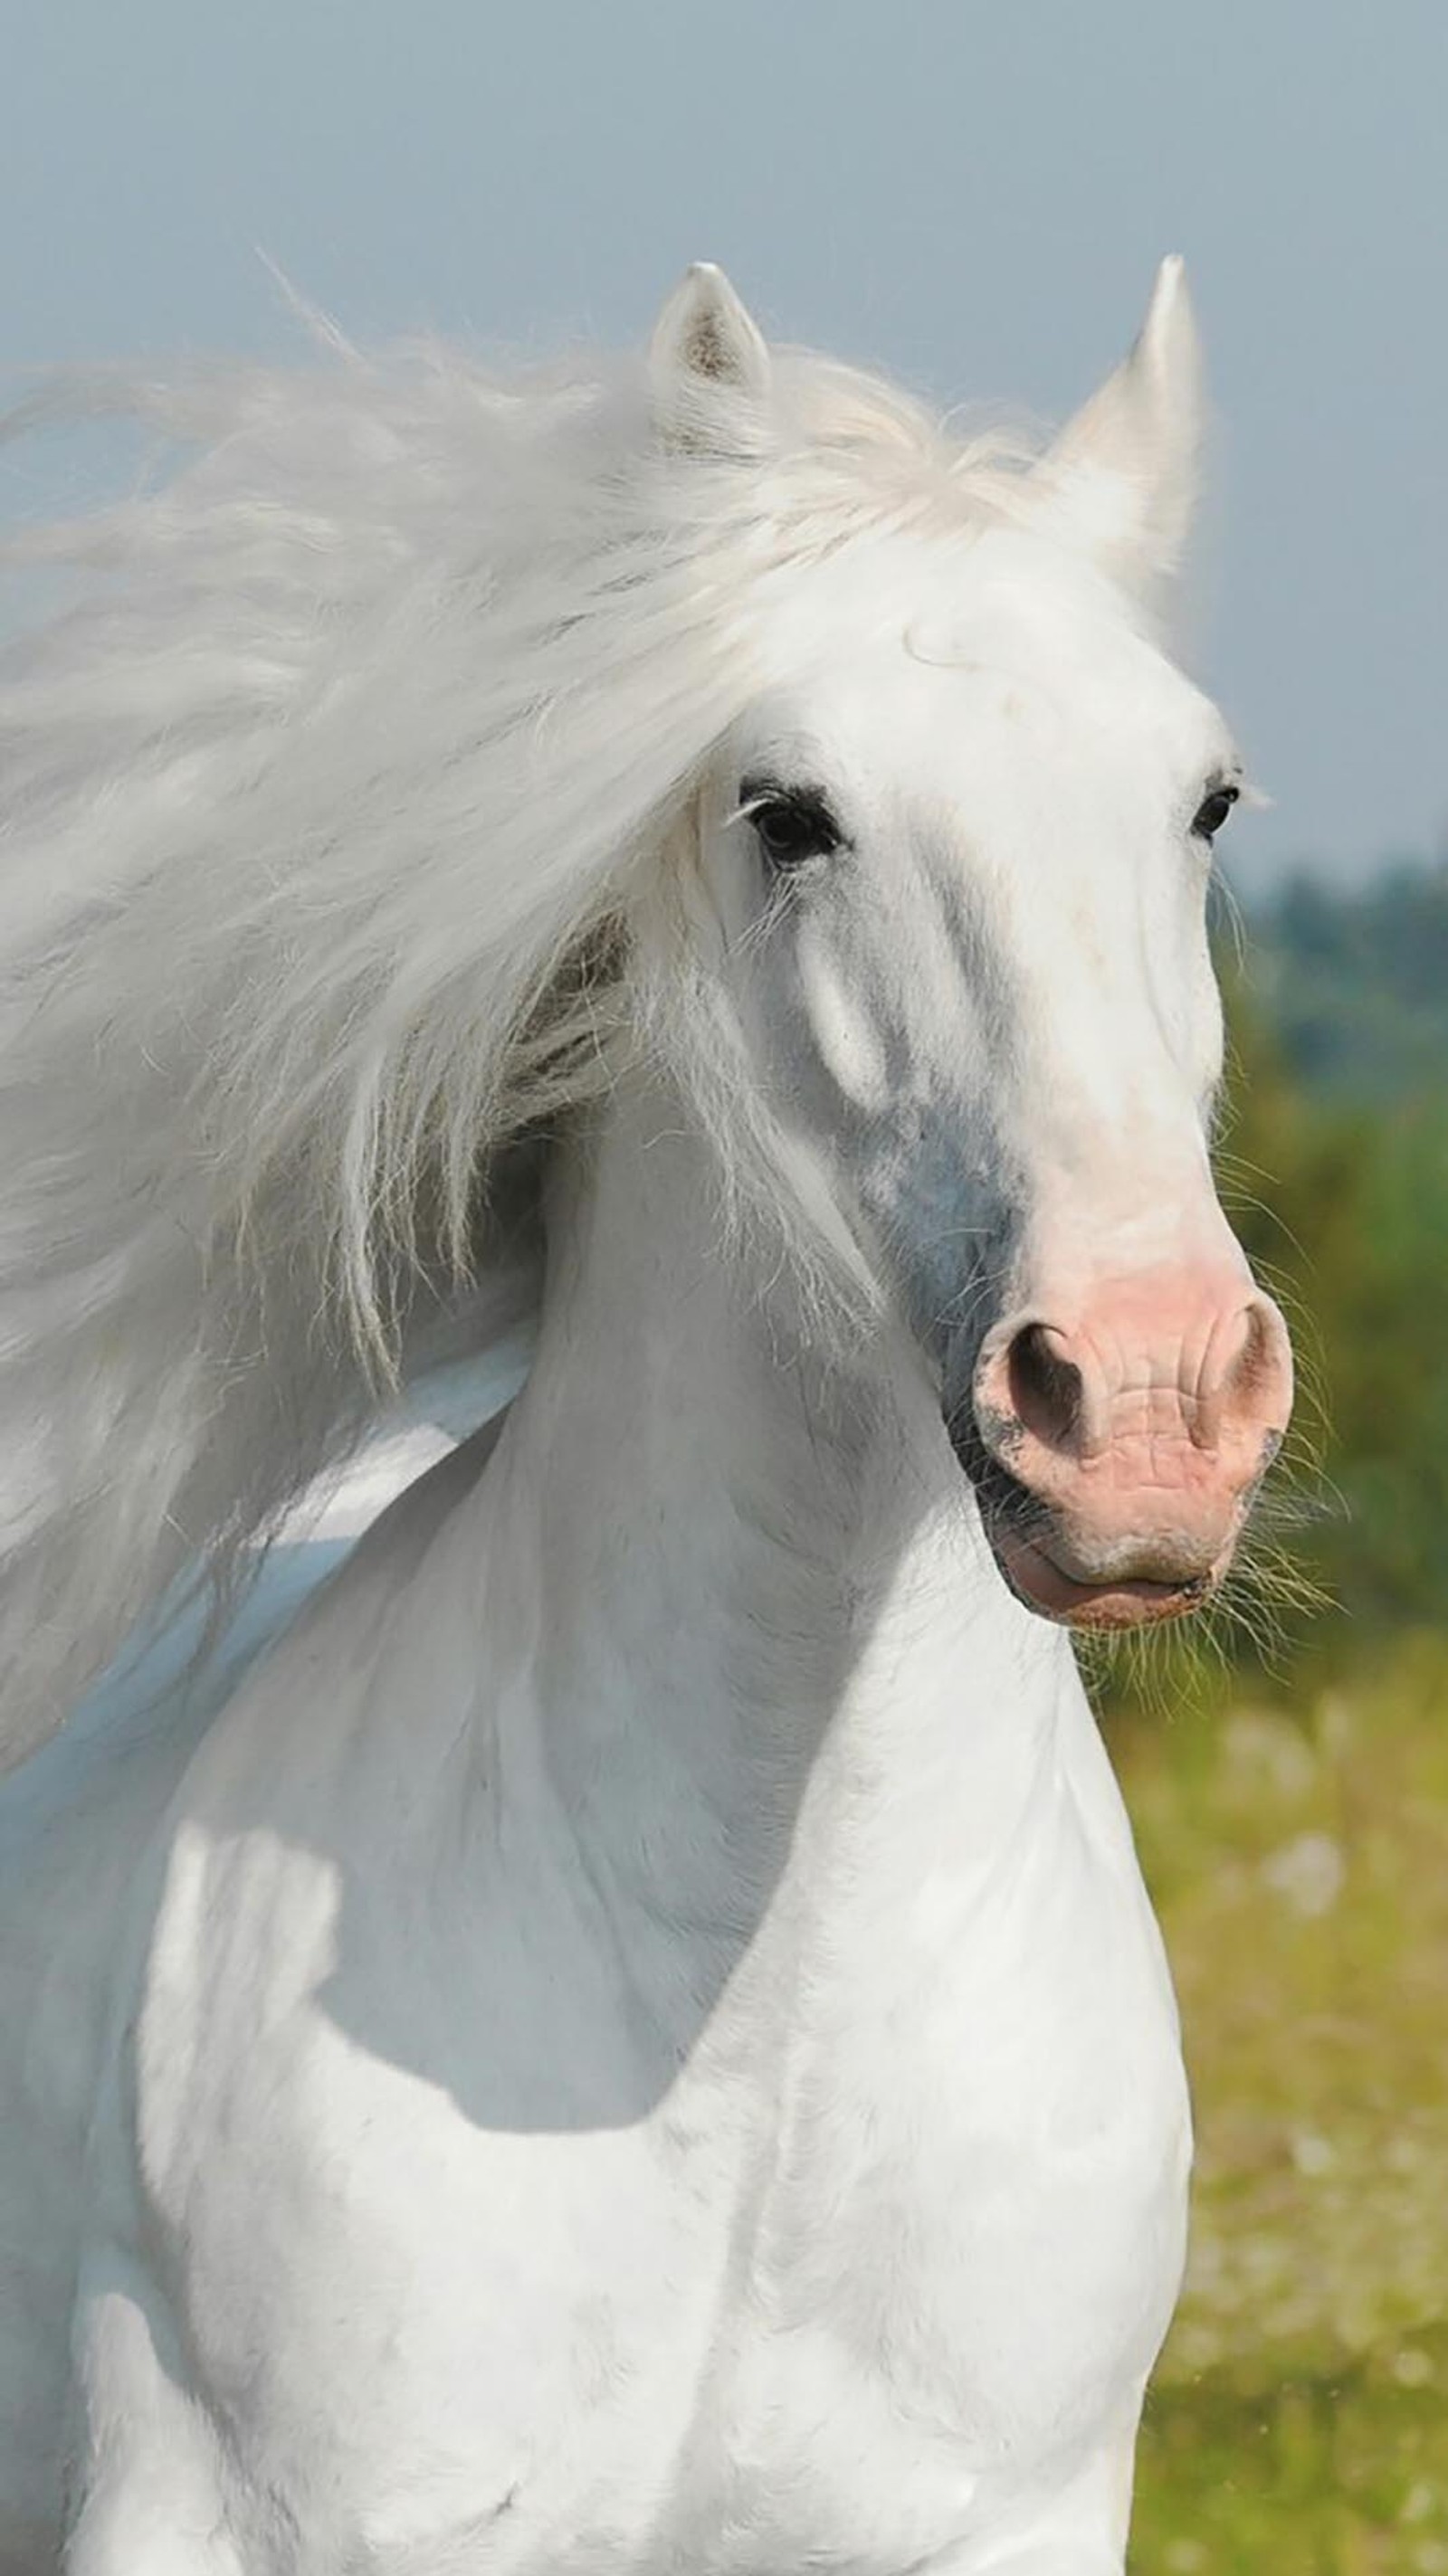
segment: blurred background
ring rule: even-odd
[[[1436,1339],[1448,1289],[1448,641],[1445,620],[1448,11],[1439,0],[1094,0],[717,0],[247,0],[57,0],[8,15],[0,112],[0,363],[12,375],[69,358],[300,346],[275,270],[361,340],[437,328],[500,354],[636,338],[688,259],[722,260],[769,330],[887,368],[935,399],[1060,416],[1129,343],[1162,252],[1188,254],[1221,422],[1187,658],[1227,708],[1272,807],[1233,822],[1219,930],[1236,1060],[1220,1153],[1224,1193],[1254,1257],[1292,1309],[1309,1386],[1302,1430],[1232,1612],[1205,1641],[1094,1675],[1177,1974],[1200,2133],[1191,2277],[1146,2418],[1133,2563],[1146,2576],[1429,2576],[1448,2569],[1448,1355]],[[0,516],[19,521],[100,499],[127,467],[102,433],[0,453]]]

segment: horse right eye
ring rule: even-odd
[[[752,790],[747,782],[743,792],[744,810],[766,862],[776,873],[796,868],[813,859],[831,854],[841,846],[843,835],[826,799],[819,791],[805,788],[787,790],[757,786]]]

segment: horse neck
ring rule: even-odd
[[[570,1150],[550,1196],[548,1282],[537,1361],[508,1436],[501,1545],[508,1592],[531,1601],[530,1707],[547,1777],[606,1872],[627,1875],[656,1919],[731,1922],[767,1902],[806,1815],[836,1841],[865,1803],[876,1838],[893,1836],[907,1869],[925,1827],[987,1854],[1030,1792],[1073,1670],[1064,1638],[1019,1610],[996,1573],[923,1368],[906,1339],[883,1331],[850,1359],[821,1351],[798,1329],[767,1246],[753,1259],[723,1237],[712,1152],[673,1097],[640,1079],[621,1087],[588,1147]]]

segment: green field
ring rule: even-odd
[[[1176,1718],[1129,1709],[1107,1722],[1181,1996],[1198,2136],[1192,2251],[1186,2292],[1149,2403],[1140,2456],[1132,2568],[1155,2576],[1448,2576],[1448,1642],[1426,1634],[1398,1638],[1367,1677],[1285,1695],[1225,1678]]]

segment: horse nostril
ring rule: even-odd
[[[1227,1371],[1226,1393],[1248,1403],[1268,1387],[1273,1363],[1272,1341],[1265,1306],[1255,1301],[1248,1310],[1241,1344]]]
[[[1291,1363],[1280,1315],[1267,1299],[1255,1297],[1249,1304],[1226,1316],[1209,1349],[1199,1382],[1199,1443],[1212,1449],[1257,1432],[1262,1453],[1274,1452],[1290,1409]]]
[[[1081,1421],[1083,1390],[1081,1371],[1052,1346],[1057,1337],[1047,1325],[1032,1322],[1014,1334],[1006,1356],[1006,1381],[1013,1413],[1021,1423],[1047,1447],[1060,1453],[1074,1450]]]

